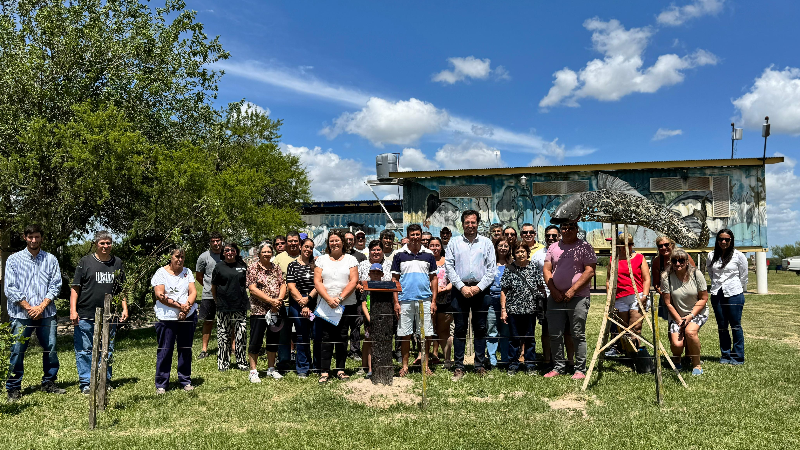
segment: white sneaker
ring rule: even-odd
[[[267,372],[267,376],[276,379],[280,379],[284,377],[273,367],[270,367]]]
[[[258,370],[251,370],[249,376],[249,381],[252,383],[261,383],[261,380],[258,374]]]

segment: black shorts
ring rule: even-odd
[[[250,315],[250,336],[248,348],[248,353],[253,354],[257,354],[260,352],[266,335],[266,351],[271,352],[277,352],[280,339],[280,332],[276,332],[270,331],[264,315]],[[284,322],[284,327],[291,326]]]
[[[216,302],[212,299],[202,299],[198,311],[198,320],[203,321],[214,321],[216,312]]]

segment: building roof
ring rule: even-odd
[[[336,214],[359,213],[383,213],[383,209],[377,200],[356,200],[354,201],[339,201],[317,202],[308,203],[303,205],[301,214],[307,215],[314,214]],[[402,200],[384,200],[382,203],[390,213],[395,212],[402,212]]]
[[[760,166],[764,164],[774,164],[784,162],[784,157],[769,157],[765,159],[756,158],[716,159],[665,161],[590,164],[576,165],[538,166],[520,167],[447,170],[392,172],[388,175],[394,178],[418,178],[441,177],[476,176],[505,175],[543,173],[624,170],[665,169],[684,168],[715,167]]]

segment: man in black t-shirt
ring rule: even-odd
[[[84,394],[88,394],[91,374],[93,336],[95,323],[95,307],[103,308],[105,294],[118,295],[125,280],[123,264],[121,260],[111,254],[113,244],[111,234],[106,231],[99,231],[94,236],[95,252],[85,256],[79,261],[71,287],[70,304],[70,318],[74,326],[74,345],[76,356],[76,365],[79,377],[79,388]],[[108,352],[107,386],[110,386],[116,325],[112,321]],[[129,317],[126,299],[122,298],[121,303],[122,311],[119,319],[122,323]]]

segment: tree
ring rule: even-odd
[[[772,246],[770,249],[772,254],[771,258],[776,265],[782,264],[782,259],[789,258],[795,256],[800,256],[800,241],[798,241],[793,244],[789,244],[780,246]]]
[[[243,109],[244,101],[217,110],[213,105],[221,73],[208,66],[229,56],[216,38],[208,39],[194,11],[186,11],[183,0],[166,0],[164,7],[153,9],[143,0],[80,0],[48,2],[33,0],[0,0],[0,117],[0,236],[34,221],[44,224],[49,249],[56,249],[100,226],[124,236],[128,253],[149,252],[177,229],[184,242],[205,244],[208,231],[219,228],[237,240],[258,239],[300,224],[299,205],[310,199],[307,175],[296,157],[282,153],[278,147],[280,122],[260,112]]]

